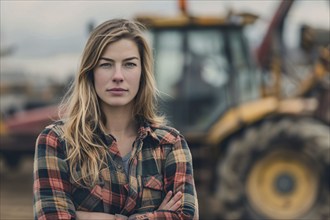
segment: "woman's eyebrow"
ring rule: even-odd
[[[110,58],[102,57],[98,60],[103,60],[111,62],[114,62],[114,60]],[[135,57],[129,57],[124,59],[124,61],[128,61],[136,59],[139,60],[139,58],[134,56]]]
[[[109,58],[103,57],[102,57],[98,60],[103,60],[111,62],[114,62],[114,60]]]
[[[125,61],[129,61],[135,59],[139,60],[139,58],[137,57],[129,57],[123,60]]]

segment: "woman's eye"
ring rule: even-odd
[[[134,63],[125,63],[125,66],[128,68],[132,68],[136,66],[136,64]]]
[[[113,65],[110,63],[102,63],[98,65],[101,67],[104,68],[109,68]]]

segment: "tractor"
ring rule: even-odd
[[[324,219],[330,217],[329,167],[330,163],[329,123],[322,117],[317,116],[323,101],[329,104],[329,100],[321,100],[315,95],[311,95],[329,75],[329,56],[324,55],[330,48],[323,48],[324,52],[314,64],[314,68],[309,76],[302,79],[290,95],[283,95],[283,89],[286,85],[280,45],[284,21],[293,1],[283,1],[277,11],[256,57],[252,54],[244,32],[245,27],[252,24],[257,18],[254,14],[229,12],[226,17],[204,16],[194,16],[188,13],[185,1],[179,1],[181,14],[174,17],[168,17],[156,15],[138,15],[136,19],[146,25],[154,49],[156,78],[162,98],[159,104],[161,110],[173,125],[183,133],[189,144],[193,156],[194,173],[199,201],[201,219]]]

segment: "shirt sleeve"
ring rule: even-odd
[[[182,199],[182,206],[176,211],[172,211],[158,210],[153,212],[149,212],[141,214],[137,214],[133,215],[128,218],[129,220],[142,219],[199,219],[198,207],[198,203],[196,191],[193,176],[193,171],[192,158],[191,153],[186,142],[184,138],[180,135],[177,139],[171,152],[167,155],[165,164],[164,177],[164,188],[166,193],[171,190],[175,193],[173,195],[180,191],[183,193]]]
[[[34,218],[39,220],[50,219],[74,219],[76,218],[74,206],[71,197],[71,185],[69,181],[69,170],[67,165],[63,142],[60,141],[59,135],[50,128],[46,128],[38,137],[36,143],[33,174],[34,178],[33,190],[34,196]]]

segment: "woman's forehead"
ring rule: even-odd
[[[138,47],[134,40],[127,39],[122,39],[115,42],[108,44],[104,50],[101,56],[101,58],[106,58],[110,59],[117,58],[127,59],[128,58],[132,58],[137,57],[135,58],[140,59],[140,56]]]

